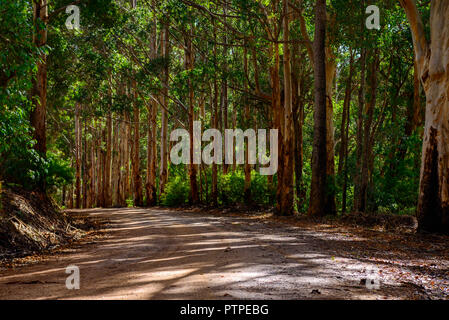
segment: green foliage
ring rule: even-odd
[[[73,179],[73,171],[70,167],[68,162],[61,159],[54,154],[50,153],[46,159],[33,149],[34,142],[28,134],[29,130],[24,124],[22,127],[16,125],[21,122],[15,122],[11,125],[10,118],[14,118],[19,121],[23,119],[17,117],[18,114],[11,112],[7,118],[1,116],[5,114],[1,111],[0,116],[0,122],[2,125],[2,130],[0,130],[0,165],[0,179],[12,184],[19,185],[26,189],[32,190],[38,186],[44,180],[48,189],[51,190],[55,187],[60,187],[71,183]]]
[[[220,174],[218,177],[219,203],[225,204],[227,205],[233,203],[242,203],[244,200],[244,176],[243,172],[239,170],[240,171],[230,171],[227,175]]]
[[[34,48],[31,41],[32,20],[28,1],[23,0],[13,1],[0,0],[0,48],[0,78],[2,82],[0,86],[0,179],[7,184],[19,185],[24,188],[32,190],[44,180],[49,190],[71,183],[73,175],[68,163],[55,154],[49,152],[46,159],[33,149],[35,143],[32,138],[32,132],[29,120],[29,113],[32,107],[28,94],[31,87],[31,76],[35,70],[36,56],[48,48]]]
[[[231,171],[228,174],[224,175],[220,170],[218,173],[218,201],[220,205],[230,205],[240,203],[266,205],[275,204],[270,202],[275,196],[275,189],[269,189],[267,182],[267,177],[261,175],[257,172],[253,170],[251,174],[251,199],[246,199],[244,193],[245,178],[243,170]],[[177,170],[172,167],[170,172],[171,176],[166,186],[164,194],[161,197],[161,204],[169,206],[181,206],[189,203],[189,193],[190,188],[189,179],[185,170]],[[211,170],[209,167],[202,176],[206,176],[208,188],[208,190],[204,190],[202,197],[205,203],[206,198],[211,202]],[[203,180],[203,185],[207,184]]]
[[[38,169],[42,159],[36,151],[32,148],[34,144],[30,136],[30,131],[25,111],[21,107],[12,108],[2,103],[3,107],[0,110],[0,179],[7,181],[7,182],[20,183],[22,178],[28,181],[30,176],[32,180],[36,179],[39,180],[38,175],[34,170]]]
[[[27,75],[32,69],[37,55],[47,48],[36,48],[32,45],[30,32],[33,27],[31,18],[30,20],[29,6],[30,4],[28,0],[17,0],[13,1],[7,0],[0,0],[0,95],[2,89],[7,89],[6,86],[13,78]]]
[[[237,203],[242,203],[249,204],[253,203],[263,205],[270,204],[270,199],[274,199],[274,194],[270,194],[267,182],[267,177],[261,175],[257,172],[253,170],[251,173],[251,185],[250,189],[251,193],[251,199],[246,199],[244,191],[245,181],[244,170],[237,170],[235,171],[230,171],[227,175],[219,174],[218,179],[219,199],[219,203],[227,205]]]
[[[129,1],[91,0],[79,3],[81,14],[81,31],[66,30],[64,12],[53,16],[47,25],[48,41],[46,46],[35,48],[32,42],[34,27],[30,0],[0,0],[0,180],[32,188],[44,179],[51,193],[73,181],[73,169],[69,169],[74,147],[74,105],[81,105],[81,119],[87,143],[96,142],[105,151],[105,120],[112,111],[113,122],[124,119],[126,112],[132,113],[134,105],[150,107],[157,100],[157,149],[160,150],[161,105],[166,99],[168,115],[168,132],[188,123],[189,88],[194,90],[194,113],[204,108],[203,128],[210,128],[214,110],[218,113],[218,125],[223,131],[224,85],[227,80],[228,126],[247,127],[269,128],[273,126],[270,101],[260,95],[271,97],[272,89],[273,46],[283,35],[281,25],[283,3],[266,0],[232,0],[226,9],[220,2],[196,0],[137,1],[137,7],[132,9]],[[378,50],[380,60],[373,116],[377,131],[374,136],[368,195],[368,209],[409,214],[416,205],[421,147],[420,127],[413,135],[405,130],[413,99],[413,53],[411,37],[404,11],[395,0],[369,2],[380,6],[382,30],[364,29],[365,9],[357,0],[327,0],[329,43],[334,50],[337,69],[333,99],[336,167],[339,161],[344,93],[349,72],[350,54],[354,59],[349,121],[347,171],[339,174],[329,188],[336,192],[337,206],[341,205],[343,198],[343,180],[347,183],[347,209],[352,207],[357,166],[357,153],[361,147],[356,142],[359,103],[358,99],[361,69],[360,54],[364,48],[368,53],[365,84],[365,100],[369,103],[371,96],[369,74],[374,52]],[[306,212],[310,190],[313,137],[313,65],[308,55],[297,14],[301,8],[308,35],[313,41],[315,0],[292,1],[294,7],[290,29],[292,55],[297,57],[297,63],[291,63],[300,85],[300,99],[304,109],[303,134],[302,199],[296,199],[298,212]],[[29,119],[31,108],[29,93],[39,57],[43,53],[48,54],[47,135],[48,154],[46,159],[34,151]],[[225,175],[218,166],[218,201],[221,206],[250,202],[244,195],[245,176],[241,166]],[[161,198],[161,204],[173,206],[188,204],[190,187],[186,166],[169,166],[169,181]],[[275,205],[276,175],[270,188],[266,176],[260,176],[255,169],[251,174],[251,202],[266,205]],[[198,175],[202,203],[211,203],[212,172],[206,165]],[[141,107],[141,168],[145,168],[149,111]],[[192,70],[186,70],[185,57],[188,40],[192,43],[194,63]],[[162,55],[162,37],[165,26],[169,29],[170,47],[168,57]],[[428,25],[430,2],[421,1],[419,7],[424,23]],[[49,13],[68,4],[67,0],[49,1]],[[284,44],[278,42],[281,65],[279,77],[282,83]],[[139,92],[135,102],[130,83],[136,79]],[[245,119],[243,107],[250,104],[250,120]],[[246,45],[247,70],[244,69],[244,45]],[[169,73],[167,85],[163,81],[167,68]],[[362,132],[367,119],[362,115]],[[281,82],[281,95],[285,91]]]
[[[46,168],[46,184],[48,188],[59,188],[65,185],[68,185],[72,183],[74,179],[74,169],[70,167],[70,162],[66,160],[62,159],[57,155],[49,152],[47,153]]]
[[[419,166],[421,141],[419,136],[416,133],[408,138],[403,137],[403,144],[399,147],[411,151],[403,159],[400,155],[388,160],[385,167],[374,177],[374,187],[372,191],[372,196],[375,202],[374,209],[378,206],[394,213],[407,212],[413,212],[417,203],[419,180]]]
[[[126,199],[126,203],[128,208],[132,208],[134,206],[134,202],[133,199]]]
[[[161,195],[161,204],[168,206],[180,206],[184,205],[188,202],[189,194],[189,182],[186,176],[178,175],[169,180],[169,181],[166,185],[164,194]]]

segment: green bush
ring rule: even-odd
[[[275,188],[270,188],[267,181],[267,176],[261,175],[256,171],[252,171],[251,176],[251,193],[252,199],[255,203],[259,204],[268,205],[274,205],[274,203],[270,203],[275,199]]]
[[[221,170],[218,171],[217,183],[218,189],[218,203],[221,205],[231,205],[241,203],[249,204],[249,199],[246,199],[244,192],[245,178],[243,169],[239,169],[235,171],[231,171],[227,174],[223,175]],[[170,172],[170,178],[161,197],[161,204],[168,206],[179,206],[189,203],[190,187],[189,177],[186,170],[177,170],[176,166],[172,166]],[[269,190],[266,177],[253,170],[251,173],[251,203],[263,205],[272,204],[275,194],[275,189]],[[204,203],[208,202],[211,203],[211,196],[212,172],[211,168],[207,168],[206,171],[201,173],[203,185],[203,192],[202,199]],[[200,175],[198,171],[198,187],[200,183]],[[206,184],[203,178],[207,178],[207,191]]]
[[[4,109],[0,111],[0,179],[9,184],[19,185],[28,190],[33,190],[36,186],[41,185],[44,179],[47,187],[50,191],[54,187],[60,187],[68,184],[73,181],[73,171],[67,161],[63,161],[58,155],[49,152],[46,159],[33,149],[34,143],[31,137],[30,130],[26,113],[20,108],[9,108],[4,105]]]
[[[218,174],[218,191],[219,203],[227,205],[237,203],[242,203],[244,199],[244,176],[243,172],[238,170],[234,171],[230,171],[227,175]]]
[[[126,204],[128,208],[130,208],[134,207],[134,200],[132,199],[126,199]]]
[[[161,201],[162,205],[169,206],[179,206],[188,203],[189,195],[189,182],[187,176],[181,176],[177,175],[168,181],[168,183],[166,184],[164,192],[161,197]]]
[[[237,171],[232,171],[225,175],[220,174],[218,178],[219,199],[219,203],[227,205],[238,203],[244,203],[249,204],[249,201],[256,204],[265,205],[270,204],[272,198],[274,200],[274,195],[273,190],[269,190],[266,176],[260,175],[257,171],[253,170],[251,173],[251,185],[250,189],[251,193],[251,199],[246,199],[244,193],[245,179],[244,170],[235,170]]]
[[[48,152],[47,155],[47,159],[46,163],[47,167],[46,174],[46,185],[51,188],[53,187],[57,187],[59,188],[65,185],[68,185],[72,183],[74,179],[74,169],[70,165],[69,161],[61,159],[58,155]]]

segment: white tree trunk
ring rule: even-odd
[[[449,233],[449,25],[447,21],[449,14],[449,0],[431,0],[431,15],[430,19],[431,37],[430,46],[426,39],[422,21],[414,0],[400,0],[411,26],[412,33],[419,74],[426,96],[426,114],[421,166],[419,195],[417,213],[420,231]]]

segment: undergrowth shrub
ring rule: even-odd
[[[251,199],[247,199],[244,194],[245,178],[243,169],[228,172],[225,176],[219,170],[217,179],[218,193],[218,205],[249,204],[270,205],[275,197],[275,188],[269,188],[266,176],[260,175],[255,169],[251,173]],[[169,180],[161,197],[161,204],[167,206],[180,206],[189,203],[190,185],[189,178],[187,172],[183,170],[178,170],[171,168]],[[203,183],[201,196],[202,203],[211,204],[211,192],[212,176],[211,168],[207,168],[204,172],[197,174],[198,180],[198,189],[201,190],[200,181]]]
[[[169,180],[165,187],[164,193],[161,196],[161,204],[167,206],[179,206],[188,203],[189,195],[189,182],[187,177],[180,176],[178,175]]]

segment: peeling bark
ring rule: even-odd
[[[440,232],[449,234],[449,88],[449,25],[446,20],[449,15],[449,2],[445,0],[432,0],[431,5],[430,25],[431,33],[430,45],[426,38],[422,21],[414,0],[400,0],[409,21],[412,33],[416,59],[420,77],[426,96],[426,112],[420,176],[420,185],[417,212],[418,224],[418,230],[424,232]]]

